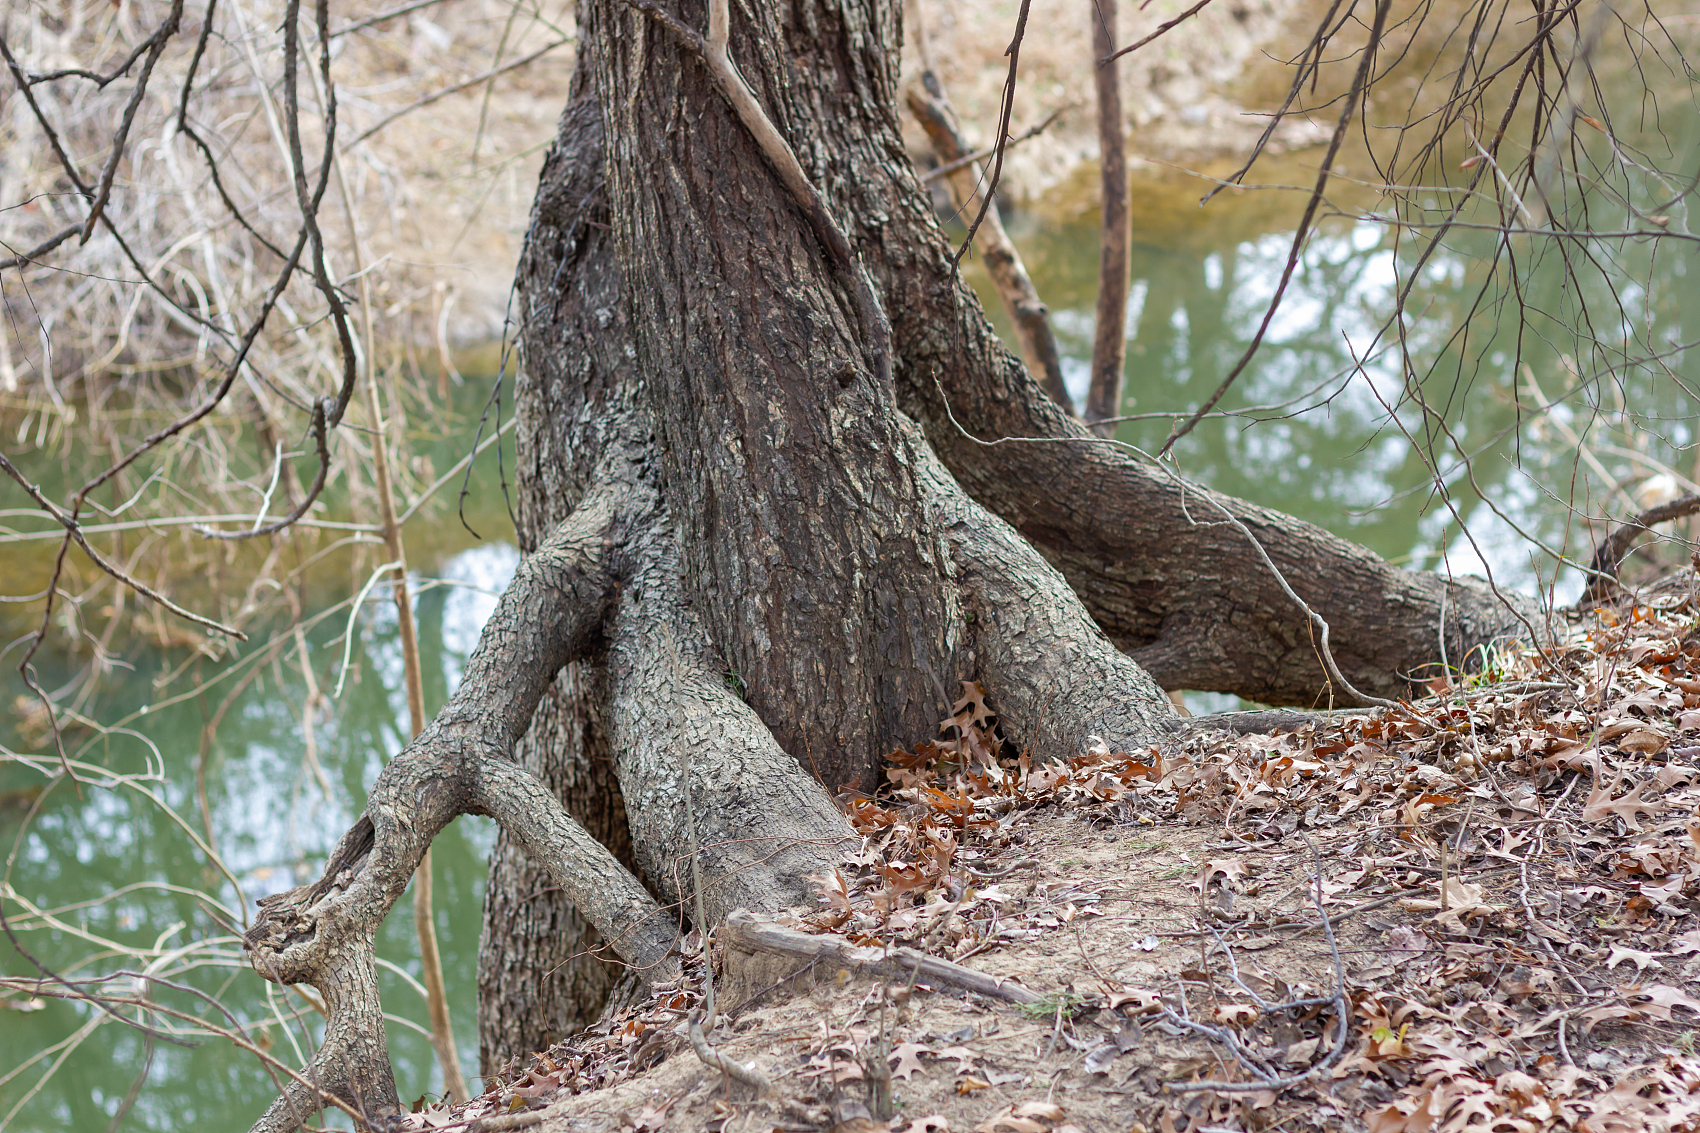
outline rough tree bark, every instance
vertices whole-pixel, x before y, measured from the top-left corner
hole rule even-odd
[[[519,539],[527,555],[574,511],[590,484],[600,444],[581,439],[607,392],[627,388],[635,377],[620,294],[622,278],[613,255],[602,173],[601,112],[580,71],[542,171],[526,247],[517,272],[526,360],[516,376],[516,430]],[[478,1006],[481,1068],[485,1074],[591,1024],[618,975],[616,968],[595,953],[601,942],[594,928],[514,840],[501,830],[492,853],[479,955]],[[608,737],[607,667],[598,658],[567,664],[542,703],[517,751],[519,760],[560,798],[571,815],[631,870],[637,869]]]
[[[331,1009],[325,1045],[257,1128],[286,1130],[320,1107],[319,1089],[372,1112],[395,1104],[372,975],[371,937],[435,833],[460,813],[491,814],[502,830],[491,901],[557,941],[487,926],[482,973],[486,1066],[588,1016],[608,974],[580,967],[548,984],[537,966],[572,957],[599,938],[612,958],[653,978],[672,973],[689,855],[700,854],[707,920],[810,900],[804,875],[829,869],[849,832],[830,791],[873,787],[882,753],[933,734],[959,680],[980,680],[1008,735],[1041,760],[1079,751],[1091,733],[1124,747],[1162,739],[1174,710],[1136,656],[1167,682],[1309,701],[1323,684],[1303,619],[1243,544],[1166,478],[1106,446],[1051,402],[996,340],[956,271],[897,135],[898,6],[887,0],[797,0],[736,10],[730,46],[738,71],[875,278],[894,329],[889,369],[866,339],[868,320],[812,225],[692,51],[637,0],[585,0],[580,7],[579,73],[542,184],[520,276],[524,317],[521,452],[525,557],[444,712],[386,768],[320,881],[268,900],[247,941],[257,970],[272,979],[317,985]],[[1360,687],[1401,689],[1434,652],[1439,581],[1404,573],[1310,526],[1227,500],[1332,622],[1342,665]],[[1474,589],[1459,585],[1447,600],[1458,653],[1506,624]],[[494,1016],[529,980],[531,995],[582,997],[511,1016],[536,1034]],[[689,2],[673,16],[700,29],[706,13]]]

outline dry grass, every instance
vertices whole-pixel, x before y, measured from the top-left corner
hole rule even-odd
[[[330,94],[335,96],[335,160],[316,214],[327,277],[350,307],[350,360],[307,251],[269,313],[265,304],[305,219],[292,179],[279,2],[232,2],[186,9],[149,75],[118,161],[111,163],[117,129],[147,67],[123,64],[169,17],[162,0],[48,0],[10,16],[5,34],[35,105],[11,75],[0,92],[0,236],[5,258],[26,254],[87,220],[92,192],[111,168],[111,195],[86,244],[79,233],[1,274],[5,325],[0,334],[0,429],[35,478],[73,477],[209,400],[234,365],[236,384],[197,427],[150,451],[114,484],[138,514],[252,515],[269,492],[275,517],[315,473],[307,407],[335,392],[369,349],[391,375],[391,417],[448,396],[452,342],[498,329],[543,147],[548,143],[571,69],[570,6],[466,0],[337,8],[330,21],[330,89],[314,65],[319,45],[311,7],[298,12],[302,52],[298,122],[308,186],[318,184]],[[357,430],[333,428],[329,442],[344,498],[358,506],[369,453]],[[403,491],[421,487],[404,466]],[[243,337],[262,322],[244,355]]]

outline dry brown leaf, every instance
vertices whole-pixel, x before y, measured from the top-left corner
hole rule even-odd
[[[1401,908],[1414,912],[1437,912],[1457,918],[1484,916],[1503,908],[1485,901],[1485,890],[1483,886],[1468,883],[1455,878],[1449,878],[1444,885],[1445,901],[1427,898],[1406,898],[1397,902]]]
[[[900,1133],[948,1133],[950,1127],[948,1119],[944,1116],[935,1114],[916,1119],[903,1127]]]
[[[1064,1108],[1054,1103],[1034,1100],[1007,1106],[992,1115],[975,1127],[975,1133],[1044,1133],[1065,1116]]]
[[[1632,962],[1636,965],[1637,971],[1643,971],[1648,967],[1662,967],[1656,958],[1669,953],[1644,951],[1614,944],[1611,949],[1605,964],[1609,970],[1626,961]]]
[[[1107,1074],[1116,1058],[1121,1052],[1120,1047],[1114,1042],[1107,1042],[1093,1048],[1087,1054],[1084,1060],[1083,1067],[1088,1074]]]
[[[956,1045],[940,1050],[927,1052],[935,1057],[954,1059],[957,1063],[956,1072],[963,1072],[973,1068],[973,1063],[982,1059],[983,1055],[961,1045]]]
[[[1160,996],[1155,992],[1137,989],[1129,989],[1108,995],[1106,1007],[1114,1012],[1124,1006],[1131,1005],[1136,1008],[1135,1015],[1161,1011],[1162,1007]]]
[[[898,1061],[892,1072],[893,1076],[907,1081],[914,1073],[925,1068],[918,1057],[922,1053],[930,1053],[929,1049],[920,1043],[899,1043],[891,1053]]]
[[[1061,1105],[1048,1101],[1030,1100],[1014,1104],[1011,1108],[1014,1116],[1037,1118],[1050,1121],[1059,1121],[1067,1114]]]
[[[1663,803],[1642,799],[1642,792],[1652,783],[1648,781],[1641,782],[1620,798],[1612,799],[1611,794],[1621,780],[1606,784],[1601,777],[1596,777],[1593,788],[1582,812],[1583,821],[1592,823],[1604,821],[1614,816],[1622,818],[1632,829],[1638,829],[1637,817],[1641,814],[1656,817],[1667,809]]]
[[[1209,884],[1213,877],[1220,875],[1227,881],[1235,881],[1247,876],[1247,865],[1245,860],[1239,856],[1230,858],[1210,859],[1203,863],[1198,880],[1191,887],[1201,889]]]
[[[1584,1021],[1584,1033],[1591,1033],[1595,1027],[1601,1024],[1625,1024],[1644,1020],[1647,1016],[1642,1012],[1635,1010],[1624,1004],[1612,1004],[1582,1012],[1577,1016]]]
[[[1643,729],[1637,729],[1619,738],[1617,742],[1619,749],[1644,754],[1655,754],[1664,750],[1668,745],[1668,739],[1654,732]]]
[[[1248,1004],[1223,1003],[1218,1005],[1213,1012],[1216,1021],[1231,1026],[1246,1026],[1256,1021],[1260,1016],[1256,1008]]]
[[[1679,1007],[1700,1016],[1700,1001],[1690,996],[1680,989],[1667,985],[1649,985],[1641,989],[1639,996],[1647,999],[1648,1003],[1636,1005],[1661,1019],[1668,1021],[1672,1018],[1671,1012],[1673,1008]]]
[[[985,727],[996,716],[985,703],[985,692],[979,682],[960,681],[964,696],[953,705],[951,712],[953,718],[965,718],[977,727]]]

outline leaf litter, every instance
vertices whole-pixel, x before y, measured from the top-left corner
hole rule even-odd
[[[1491,657],[1496,681],[1434,682],[1431,696],[1383,710],[1326,714],[1280,735],[1204,731],[1131,752],[1096,743],[1078,758],[1037,766],[1003,739],[986,695],[970,681],[936,738],[888,757],[886,789],[842,801],[862,844],[817,884],[818,904],[781,914],[781,923],[879,948],[912,947],[1027,986],[1041,997],[1019,1008],[937,988],[855,980],[848,971],[820,972],[731,1008],[713,1037],[719,1049],[768,1073],[775,1092],[752,1099],[690,1056],[683,1018],[700,1000],[702,949],[686,950],[686,975],[499,1078],[473,1103],[407,1115],[408,1129],[536,1117],[538,1129],[892,1130],[912,1133],[1353,1129],[1377,1133],[1653,1133],[1700,1131],[1700,740],[1700,627],[1691,593],[1594,616],[1564,642],[1554,671],[1533,654]],[[867,1108],[883,1080],[897,1115],[876,1121]]]

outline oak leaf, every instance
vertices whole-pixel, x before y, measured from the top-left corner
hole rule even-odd
[[[1612,791],[1619,785],[1620,779],[1607,784],[1600,778],[1596,778],[1591,793],[1584,806],[1581,817],[1586,822],[1600,822],[1614,816],[1622,818],[1631,828],[1639,829],[1637,818],[1641,814],[1656,817],[1667,809],[1665,804],[1641,798],[1643,792],[1650,784],[1649,780],[1638,784],[1626,794],[1616,799],[1611,798]]]
[[[924,1045],[916,1043],[901,1043],[894,1048],[891,1053],[898,1061],[892,1072],[894,1077],[900,1078],[906,1081],[916,1072],[925,1068],[919,1058],[920,1053],[930,1053]]]
[[[954,723],[966,714],[969,722],[980,727],[985,727],[996,716],[985,703],[986,692],[978,682],[960,681],[964,696],[952,706],[952,720],[946,723]]]
[[[1649,985],[1641,989],[1640,995],[1647,999],[1648,1003],[1636,1005],[1662,1020],[1669,1021],[1672,1017],[1671,1013],[1673,1008],[1679,1007],[1700,1016],[1700,1000],[1690,996],[1680,989],[1669,985]]]
[[[1638,729],[1618,738],[1617,743],[1620,750],[1646,754],[1655,754],[1665,749],[1668,745],[1669,740],[1655,732],[1644,729]]]

